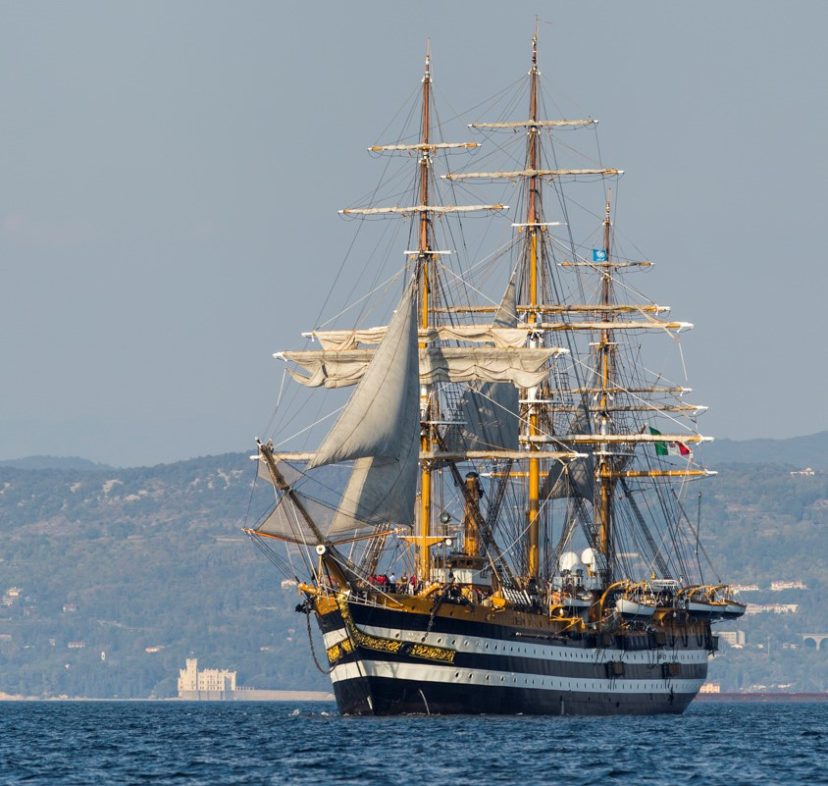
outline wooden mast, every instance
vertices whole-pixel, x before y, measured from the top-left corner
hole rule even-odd
[[[605,442],[600,444],[597,466],[599,496],[598,503],[598,548],[604,559],[605,587],[612,582],[613,541],[612,500],[614,486],[609,459],[609,444]],[[600,377],[600,388],[598,414],[599,435],[604,436],[609,435],[610,419],[609,409],[610,403],[609,388],[613,385],[612,376],[612,355],[614,348],[611,331],[605,328],[601,330],[598,348],[598,369]],[[603,245],[604,261],[609,263],[611,250],[611,204],[607,197],[603,227]],[[612,293],[612,268],[608,266],[601,271],[601,305],[606,308],[610,305]]]
[[[427,208],[429,204],[430,148],[430,44],[426,54],[422,87],[422,107],[420,143],[422,150],[419,160],[419,185],[418,204]],[[418,525],[417,572],[421,579],[426,580],[430,577],[431,561],[429,537],[431,520],[431,469],[429,461],[422,461],[421,466],[421,493]],[[431,253],[429,238],[430,213],[425,209],[419,212],[418,243],[418,273],[420,281],[420,328],[429,328],[429,314],[431,291],[431,264],[433,257]],[[429,386],[423,385],[421,389],[420,411],[423,424],[421,431],[421,452],[427,454],[432,451],[433,443],[431,428],[431,398]],[[426,341],[419,344],[423,349],[428,345]]]
[[[531,307],[536,307],[540,302],[538,281],[539,277],[539,220],[538,191],[540,180],[537,174],[528,177],[527,224],[527,233],[529,260],[529,298]],[[529,579],[537,578],[539,571],[539,523],[540,463],[537,458],[530,458],[528,464],[528,490],[527,573]],[[537,30],[532,39],[532,63],[530,73],[530,121],[528,129],[528,155],[527,168],[534,173],[538,170],[539,160],[538,97]],[[528,428],[530,440],[530,450],[534,449],[531,444],[531,438],[540,435],[538,405],[530,402],[529,407]],[[537,321],[538,315],[535,310],[526,315],[529,323]],[[528,390],[529,400],[536,398],[537,388]],[[539,339],[534,335],[530,340],[530,346],[539,346]]]
[[[431,84],[429,43],[426,54],[422,86],[421,128],[419,142],[412,144],[374,145],[368,149],[373,152],[389,152],[414,151],[418,152],[417,204],[409,206],[346,208],[338,212],[345,216],[384,215],[416,216],[417,240],[416,256],[419,305],[420,348],[425,349],[429,344],[434,288],[434,262],[438,253],[432,249],[431,228],[431,216],[458,213],[507,210],[509,206],[500,204],[451,205],[432,205],[429,192],[433,151],[448,149],[475,149],[479,144],[474,142],[452,143],[433,143],[430,138],[430,92]],[[430,536],[432,512],[432,483],[431,472],[438,435],[435,430],[436,410],[437,405],[430,385],[422,385],[420,391],[420,416],[421,426],[420,449],[421,464],[420,475],[420,501],[416,527],[411,539],[415,545],[415,560],[417,575],[428,580],[431,570],[430,546],[443,539]]]

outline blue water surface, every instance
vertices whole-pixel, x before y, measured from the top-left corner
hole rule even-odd
[[[491,784],[635,784],[729,786],[768,784],[828,784],[828,703],[695,704],[682,716],[588,718],[464,716],[442,717],[342,718],[329,703],[6,702],[0,704],[0,784],[177,784],[358,784],[484,786]]]

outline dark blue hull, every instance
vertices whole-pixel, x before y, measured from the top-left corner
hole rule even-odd
[[[346,715],[388,715],[408,713],[445,714],[518,714],[591,715],[680,713],[689,705],[706,677],[708,650],[712,648],[710,635],[700,635],[698,626],[690,635],[655,635],[651,632],[620,636],[551,636],[526,627],[490,622],[476,618],[452,617],[453,611],[435,616],[351,602],[317,617],[326,642],[332,669],[331,676],[339,710]]]

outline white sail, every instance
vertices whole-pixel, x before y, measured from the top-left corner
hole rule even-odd
[[[416,313],[414,306],[416,296],[415,281],[411,280],[389,325],[386,336],[367,365],[356,389],[315,456],[309,464],[309,468],[345,460],[369,457],[397,461],[408,455],[412,436],[419,433],[419,392]]]
[[[566,351],[560,348],[515,348],[509,349],[487,348],[443,348],[435,347],[421,353],[420,366],[421,381],[427,384],[443,383],[504,382],[519,387],[532,387],[541,383],[549,373],[549,361]]]
[[[346,488],[333,520],[330,530],[331,535],[354,530],[361,525],[408,524],[412,522],[416,494],[419,444],[418,434],[414,433],[406,453],[397,460],[390,459],[364,458],[356,460]]]
[[[419,329],[418,334],[420,340],[429,342],[440,341],[487,342],[499,348],[522,347],[525,343],[530,327],[516,327],[517,321],[515,317],[511,325],[502,326],[496,320],[494,325],[449,325]],[[356,349],[361,345],[375,345],[381,342],[387,330],[386,325],[364,329],[317,331],[313,331],[310,335],[318,342],[324,351],[343,351]]]
[[[431,347],[419,351],[419,379],[421,384],[488,382],[508,382],[519,387],[534,387],[544,380],[548,372],[548,361],[564,353],[563,349],[556,347],[528,348],[466,347]],[[360,383],[379,349],[357,349],[341,351],[312,350],[283,352],[279,355],[295,363],[301,370],[289,368],[289,372],[296,381],[308,387],[340,388]]]
[[[318,543],[318,539],[304,517],[293,502],[283,495],[275,506],[256,527],[257,532],[300,545],[314,546]],[[294,490],[294,494],[313,521],[319,531],[326,537],[330,534],[336,513],[333,507]],[[359,523],[351,521],[348,529],[355,530],[359,528]]]

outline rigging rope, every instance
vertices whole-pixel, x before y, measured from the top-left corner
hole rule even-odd
[[[330,674],[333,669],[332,666],[326,669],[321,666],[316,653],[311,631],[310,618],[311,610],[307,599],[304,603],[297,606],[296,611],[305,614],[306,618],[308,639],[312,658],[317,669],[323,674]]]

